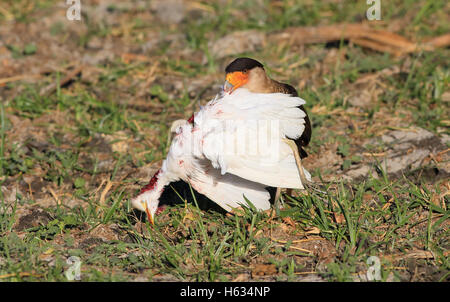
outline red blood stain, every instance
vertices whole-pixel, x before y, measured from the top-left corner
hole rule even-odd
[[[184,162],[184,160],[179,160],[179,165],[181,166]]]
[[[139,194],[141,194],[147,191],[153,190],[157,183],[158,179],[158,175],[160,174],[161,170],[159,169],[154,175],[151,179],[147,185],[142,188]]]
[[[194,114],[192,114],[192,116],[188,119],[188,123],[193,124],[194,124]]]

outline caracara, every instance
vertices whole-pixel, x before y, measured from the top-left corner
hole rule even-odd
[[[279,82],[270,78],[266,73],[263,65],[256,60],[250,58],[242,57],[236,59],[227,66],[225,70],[226,74],[226,81],[224,86],[224,90],[230,92],[240,87],[245,88],[252,92],[259,93],[274,93],[279,92],[297,97],[298,94],[295,88],[288,84]],[[301,159],[307,157],[307,153],[304,149],[310,142],[312,131],[310,120],[306,111],[303,105],[298,107],[306,114],[305,119],[305,128],[300,137],[294,140],[298,148]]]

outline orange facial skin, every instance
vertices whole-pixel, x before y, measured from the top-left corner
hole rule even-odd
[[[243,85],[245,85],[248,81],[248,72],[243,72],[237,71],[227,74],[226,77],[225,92],[229,92],[230,94],[236,89]]]

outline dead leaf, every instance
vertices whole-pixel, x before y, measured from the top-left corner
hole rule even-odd
[[[341,224],[345,222],[345,218],[343,214],[341,213],[334,213],[334,218],[336,222],[336,223]]]
[[[440,195],[436,193],[433,193],[431,197],[431,203],[439,207],[440,207],[441,203],[440,200]]]
[[[275,265],[273,264],[255,264],[252,268],[252,277],[257,276],[269,275],[273,275],[277,273],[277,270]]]
[[[285,233],[288,233],[293,230],[287,225],[283,223],[282,223],[277,226]]]
[[[296,225],[295,221],[290,217],[286,217],[282,219],[284,223],[293,227],[297,226]]]
[[[241,208],[234,208],[231,212],[227,213],[227,215],[229,214],[233,215],[233,214],[238,216],[241,217],[245,215],[245,211]]]
[[[320,229],[317,228],[317,227],[313,227],[309,229],[304,233],[308,234],[312,234],[316,235],[320,234]]]

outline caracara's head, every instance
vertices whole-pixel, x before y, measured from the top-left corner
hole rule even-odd
[[[147,185],[143,187],[138,196],[131,200],[131,203],[133,207],[141,211],[146,212],[149,221],[153,226],[154,222],[154,216],[159,204],[159,199],[162,193],[163,189],[161,186],[158,186],[158,177],[160,173],[159,169]]]
[[[227,66],[225,70],[226,74],[226,80],[224,86],[224,91],[227,93],[232,93],[236,89],[240,87],[246,88],[254,92],[263,92],[266,90],[265,86],[268,82],[268,78],[265,72],[264,68],[262,64],[256,60],[249,58],[243,57],[236,59]]]

